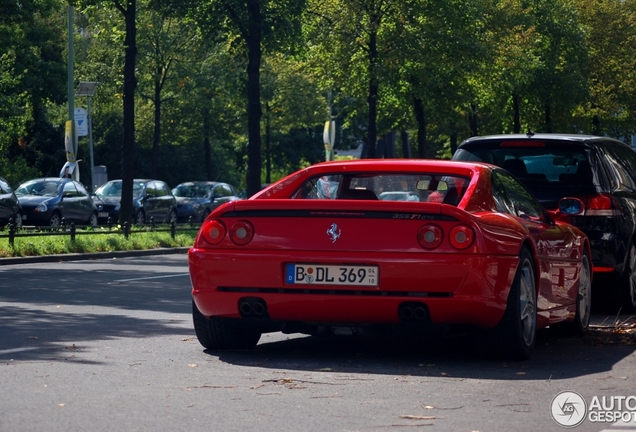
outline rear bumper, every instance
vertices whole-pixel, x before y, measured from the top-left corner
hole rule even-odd
[[[398,311],[400,305],[406,302],[423,303],[428,308],[431,323],[440,324],[469,324],[491,329],[499,322],[505,309],[509,290],[517,268],[518,256],[492,256],[452,254],[377,253],[343,254],[307,252],[235,252],[192,248],[188,255],[194,302],[203,315],[240,318],[239,302],[246,297],[262,299],[266,303],[269,319],[281,321],[297,321],[315,324],[393,324],[401,322]],[[352,264],[378,265],[380,282],[378,287],[326,286],[316,285],[289,285],[285,283],[284,265],[290,263]]]

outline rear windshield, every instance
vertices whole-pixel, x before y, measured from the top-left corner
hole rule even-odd
[[[526,146],[519,143],[485,143],[472,143],[460,148],[453,157],[454,160],[487,162],[502,167],[511,173],[522,183],[548,208],[555,208],[560,198],[567,196],[582,196],[594,194],[596,190],[592,168],[589,159],[589,151],[582,146],[545,143],[536,143]]]
[[[338,199],[431,202],[436,202],[457,205],[461,199],[469,183],[469,178],[455,175],[433,174],[379,174],[360,173],[349,175],[325,175],[311,178],[292,195],[292,199]]]

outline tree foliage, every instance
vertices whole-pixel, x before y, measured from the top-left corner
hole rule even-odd
[[[109,178],[158,177],[172,185],[189,180],[225,180],[254,194],[260,187],[300,167],[320,161],[324,156],[322,129],[325,121],[333,119],[337,122],[336,149],[349,149],[365,142],[367,157],[450,157],[460,141],[472,135],[532,131],[593,133],[628,140],[636,131],[636,70],[633,49],[636,43],[636,0],[283,0],[137,0],[123,3],[116,0],[83,0],[75,5],[75,81],[99,81],[98,89],[91,101],[95,164],[107,166]],[[56,175],[64,162],[63,137],[66,114],[66,0],[3,0],[0,27],[0,173],[13,184],[40,175]],[[136,55],[133,70],[130,66],[131,26],[135,26]],[[88,162],[88,138],[80,138],[78,158]],[[79,162],[82,181],[90,176],[87,162]],[[75,98],[76,106],[87,106],[84,98]]]

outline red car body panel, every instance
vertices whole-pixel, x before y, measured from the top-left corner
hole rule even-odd
[[[266,303],[269,319],[276,321],[336,325],[398,324],[398,306],[404,302],[419,301],[428,307],[431,322],[439,324],[468,324],[490,329],[498,324],[505,310],[509,291],[517,270],[520,249],[527,246],[533,254],[537,276],[537,328],[560,321],[573,319],[582,255],[589,251],[587,240],[579,230],[564,222],[541,223],[498,212],[491,193],[490,172],[496,167],[485,164],[426,160],[363,160],[318,164],[284,178],[247,200],[231,202],[216,209],[204,223],[188,255],[194,304],[205,317],[241,318],[238,302],[247,297],[258,297]],[[310,178],[326,174],[351,172],[388,173],[435,173],[467,177],[465,191],[457,206],[433,202],[291,199],[292,195]],[[287,284],[285,277],[287,263],[300,264],[378,266],[379,286],[341,286],[313,284]],[[209,244],[204,233],[213,223],[220,222],[228,231],[238,221],[248,221],[253,228],[253,237],[246,246],[237,245],[227,235],[215,245]],[[446,235],[435,250],[424,249],[418,241],[418,230],[425,224],[436,224]],[[451,246],[447,232],[459,225],[471,227],[474,233],[474,243],[464,251]],[[340,232],[337,242],[327,231],[335,224]]]

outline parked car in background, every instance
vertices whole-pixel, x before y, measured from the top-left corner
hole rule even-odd
[[[61,225],[63,217],[66,222],[84,225],[97,226],[97,208],[84,186],[78,182],[68,178],[49,177],[30,180],[20,185],[15,192],[22,209],[22,225],[33,225],[57,227]]]
[[[533,193],[546,208],[555,209],[559,200],[564,197],[578,197],[585,203],[585,213],[572,217],[572,223],[583,231],[590,240],[595,278],[600,283],[595,285],[595,297],[613,307],[623,307],[623,312],[636,310],[636,153],[627,145],[620,141],[605,137],[581,135],[547,134],[530,134],[524,135],[501,135],[470,138],[462,143],[453,157],[454,160],[487,162],[502,167],[510,172]]]
[[[287,333],[326,334],[352,334],[394,329],[416,333],[437,326],[474,326],[486,334],[486,345],[508,358],[525,359],[532,353],[538,329],[559,324],[580,335],[587,330],[590,316],[591,264],[588,240],[582,231],[563,220],[584,211],[582,201],[575,198],[562,200],[558,208],[548,212],[523,185],[503,169],[488,164],[444,161],[383,159],[320,163],[294,173],[245,200],[235,201],[214,210],[203,224],[188,255],[193,297],[193,322],[199,342],[208,349],[254,348],[262,333],[280,331]],[[380,200],[380,193],[405,192],[418,200],[404,200],[400,193],[391,199]]]
[[[0,177],[0,226],[6,226],[12,218],[15,227],[22,227],[22,210],[19,202],[13,190],[6,180]]]
[[[202,223],[212,210],[227,202],[241,199],[238,192],[235,187],[227,183],[210,181],[195,181],[182,183],[173,188],[172,192],[176,199],[177,203],[177,216],[179,221],[189,221],[191,217],[193,221]]]
[[[133,179],[133,221],[138,225],[143,225],[152,219],[157,223],[169,223],[176,220],[177,214],[176,200],[167,184],[161,180],[143,179]],[[110,216],[112,223],[117,223],[119,216],[122,186],[122,180],[111,180],[98,188],[95,192],[93,198],[97,207],[99,222],[104,224]]]

